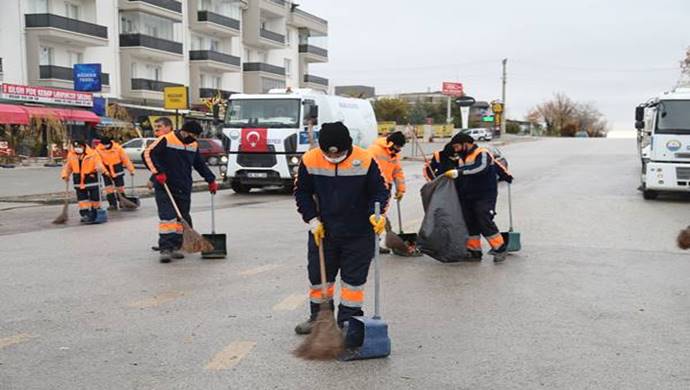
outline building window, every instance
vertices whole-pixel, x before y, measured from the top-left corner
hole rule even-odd
[[[206,76],[205,74],[201,74],[200,77],[200,84],[201,88],[207,88]]]
[[[246,48],[244,50],[244,62],[251,62],[250,54],[250,50]]]
[[[197,35],[193,35],[192,40],[192,50],[202,50],[203,46],[203,38]]]
[[[80,64],[83,63],[83,54],[79,52],[70,52],[72,51],[68,52],[68,59],[70,67],[72,67],[76,64]]]
[[[138,78],[138,67],[136,62],[132,62],[130,66],[130,77],[133,78]]]
[[[48,0],[33,0],[31,3],[31,13],[36,13],[41,14],[48,13]]]
[[[218,90],[220,90],[222,86],[222,80],[220,76],[214,76],[212,80],[213,80],[213,87]]]
[[[285,58],[284,61],[284,65],[286,76],[290,77],[292,74],[292,68],[291,63],[292,65],[291,59]]]
[[[262,93],[267,93],[269,90],[274,89],[284,89],[286,86],[286,82],[283,80],[278,80],[266,78],[261,78],[262,89]]]
[[[209,44],[209,48],[211,51],[220,52],[220,43],[218,40],[212,39],[211,39]]]
[[[52,65],[53,63],[54,57],[53,53],[54,51],[52,47],[40,47],[40,52],[39,65]]]
[[[292,33],[289,29],[286,33],[285,37],[286,39],[286,45],[290,46],[291,45],[291,41]]]
[[[268,63],[268,53],[265,51],[261,51],[257,53],[259,54],[258,56],[260,60],[260,62],[267,63]]]
[[[75,4],[67,2],[65,2],[65,15],[67,18],[74,19],[79,19],[79,6]]]

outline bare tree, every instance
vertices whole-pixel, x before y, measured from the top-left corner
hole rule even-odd
[[[536,106],[527,113],[527,120],[534,124],[544,123],[546,130],[546,134],[552,136],[573,136],[580,131],[586,131],[591,137],[602,137],[606,135],[607,129],[607,123],[603,116],[592,103],[577,103],[562,93],[556,93],[552,99]]]

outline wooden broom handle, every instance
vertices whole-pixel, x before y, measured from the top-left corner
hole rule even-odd
[[[183,218],[179,209],[168,186],[167,187],[167,183],[163,183],[163,185],[166,191],[179,219],[184,221],[184,218]]]

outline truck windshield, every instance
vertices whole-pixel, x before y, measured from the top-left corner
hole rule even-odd
[[[299,127],[300,100],[296,99],[238,99],[229,101],[227,113],[226,122],[229,126],[235,127],[252,128],[295,128]]]
[[[690,100],[682,100],[672,101],[669,100],[665,101],[661,101],[658,106],[658,116],[656,134],[690,134]]]

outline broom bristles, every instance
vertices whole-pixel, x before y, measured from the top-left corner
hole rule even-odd
[[[117,192],[117,196],[121,207],[128,209],[135,209],[139,207],[133,202],[126,198],[123,194]]]
[[[690,227],[687,228],[683,230],[681,230],[677,238],[677,244],[680,249],[686,250],[690,248]]]
[[[319,311],[311,332],[294,352],[294,355],[300,358],[308,360],[331,360],[336,358],[344,351],[344,341],[340,330],[336,324],[333,313],[329,306],[324,308],[322,305]]]
[[[68,203],[65,203],[63,206],[62,212],[54,219],[52,223],[55,224],[64,224],[67,222],[68,218]]]
[[[186,220],[182,219],[183,229],[183,241],[182,248],[185,252],[189,253],[204,252],[209,252],[213,251],[214,247],[210,242],[197,232],[188,224]]]

